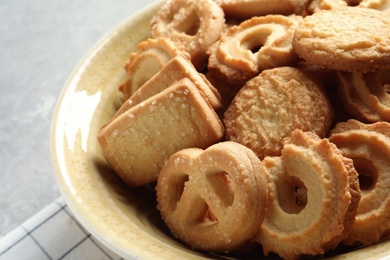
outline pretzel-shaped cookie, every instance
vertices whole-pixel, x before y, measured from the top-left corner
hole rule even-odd
[[[221,7],[216,4],[213,0],[194,1],[190,0],[170,0],[163,5],[152,19],[151,24],[150,37],[154,38],[161,37],[167,37],[175,41],[180,42],[186,46],[188,52],[190,53],[192,62],[198,70],[202,69],[206,64],[208,56],[206,52],[209,46],[218,40],[221,35],[224,28],[224,13]]]
[[[343,156],[340,150],[326,139],[321,139],[313,133],[296,130],[291,134],[289,141],[284,147],[281,157],[266,157],[263,161],[269,175],[269,200],[266,217],[261,227],[256,239],[262,246],[264,252],[267,256],[270,252],[274,252],[285,259],[296,259],[303,255],[318,255],[335,248],[348,233],[354,222],[360,197],[358,175],[353,166],[352,160]]]
[[[339,95],[343,102],[342,102],[346,111],[355,117],[365,122],[390,121],[390,96],[387,91],[390,89],[390,70],[385,70],[368,73],[355,72],[351,73],[345,72],[337,72]]]
[[[379,241],[383,235],[388,236],[390,229],[390,196],[388,190],[390,186],[390,124],[387,122],[379,122],[371,124],[365,124],[353,119],[351,119],[346,122],[338,123],[332,133],[329,139],[332,142],[342,151],[344,155],[354,160],[354,166],[359,174],[359,180],[362,191],[362,197],[359,203],[358,212],[355,223],[343,244],[352,245],[359,243],[368,245]]]
[[[193,148],[182,150],[172,155],[161,170],[157,184],[157,201],[163,219],[173,234],[193,248],[210,251],[229,251],[235,249],[249,240],[257,233],[265,215],[267,199],[267,190],[265,169],[261,162],[251,150],[242,145],[232,142],[222,142],[209,147],[205,150]]]
[[[254,17],[241,23],[237,26],[233,26],[223,35],[219,41],[210,48],[210,55],[208,69],[222,75],[222,77],[233,83],[246,81],[255,76],[261,71],[267,69],[291,64],[295,61],[297,57],[292,47],[292,41],[296,25],[302,18],[298,16],[293,16],[287,17],[280,15],[270,15],[262,17]]]

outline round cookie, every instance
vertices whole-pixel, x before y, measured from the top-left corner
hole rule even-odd
[[[343,153],[347,157],[353,160],[354,166],[359,174],[360,187],[362,191],[362,197],[359,203],[356,221],[343,243],[347,245],[353,245],[360,244],[369,245],[378,242],[381,238],[389,237],[390,227],[390,196],[389,192],[390,182],[390,124],[387,122],[379,122],[371,124],[365,124],[352,119],[345,122],[338,123],[332,131],[329,140],[337,146]]]
[[[351,159],[344,157],[340,150],[325,138],[321,139],[313,133],[295,130],[283,149],[281,157],[266,157],[263,161],[269,175],[269,199],[266,217],[255,240],[261,244],[266,255],[273,251],[285,259],[298,259],[303,255],[320,255],[336,247],[346,236],[353,226],[361,194],[359,187],[358,176]]]
[[[390,16],[384,12],[372,9],[355,7],[346,7],[341,9],[321,11],[307,17],[297,26],[294,37],[293,46],[296,52],[300,57],[313,64],[336,70],[369,72],[380,69],[390,69]]]
[[[299,69],[291,67],[279,67],[269,70],[265,70],[260,74],[246,83],[233,100],[231,104],[225,113],[223,119],[226,129],[226,136],[227,140],[238,142],[252,149],[257,155],[261,159],[269,155],[280,155],[285,139],[289,137],[293,130],[298,129],[305,131],[311,131],[323,137],[327,134],[330,129],[333,120],[334,112],[325,93],[320,85],[311,77]]]

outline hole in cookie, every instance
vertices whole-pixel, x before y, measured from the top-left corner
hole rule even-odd
[[[272,32],[265,29],[262,30],[262,31],[246,35],[246,37],[242,39],[241,43],[241,47],[245,49],[249,50],[254,54],[255,54],[260,51],[266,42],[267,39]]]
[[[220,203],[222,203],[224,207],[227,207],[232,205],[234,200],[234,189],[232,181],[229,176],[226,172],[220,172],[212,174],[208,174],[208,180],[213,188],[213,191],[218,199]]]
[[[358,4],[362,1],[360,0],[346,0],[348,6],[355,6],[360,5]]]
[[[295,202],[297,206],[301,207],[305,207],[307,203],[307,191],[305,187],[303,186],[294,186],[294,192]]]
[[[364,75],[366,85],[372,94],[378,97],[379,100],[389,106],[390,102],[388,94],[390,94],[390,71],[381,71],[383,72],[368,73]],[[382,95],[384,91],[388,95]]]
[[[181,174],[176,183],[176,190],[175,188],[176,193],[175,195],[176,203],[179,202],[183,194],[184,190],[184,188],[189,179],[189,176],[187,174],[183,174],[182,176]]]
[[[366,159],[362,158],[353,158],[353,160],[354,166],[359,175],[359,181],[360,189],[363,191],[369,191],[373,189],[374,189],[378,176],[377,170],[376,169],[372,162]]]
[[[381,73],[379,73],[378,77],[378,81],[381,86],[383,87],[384,91],[388,94],[390,94],[390,71],[384,71]]]
[[[305,207],[307,203],[307,190],[304,184],[298,179],[293,177],[294,187],[294,196],[295,204],[299,207]]]
[[[246,43],[242,43],[242,47],[245,49],[249,50],[254,54],[255,54],[260,51],[260,50],[263,46],[263,44],[262,43],[254,42],[244,42]]]
[[[197,13],[194,10],[190,12],[192,13],[187,14],[180,12],[179,12],[172,18],[174,19],[178,19],[176,20],[181,21],[175,26],[176,31],[184,33],[188,35],[192,36],[196,35],[199,29],[200,25],[200,18]]]
[[[280,206],[286,213],[293,214],[297,214],[302,211],[305,207],[307,203],[307,189],[304,184],[301,180],[295,177],[285,177],[287,178],[280,179],[277,184],[278,188],[278,199]]]
[[[201,218],[199,220],[200,223],[209,224],[210,224],[218,223],[218,220],[214,213],[211,210],[206,204],[205,208],[203,210],[203,214],[201,214]]]

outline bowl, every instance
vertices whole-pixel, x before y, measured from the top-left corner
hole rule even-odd
[[[118,86],[124,81],[126,74],[123,67],[130,54],[135,51],[139,42],[147,38],[150,20],[164,1],[160,1],[139,12],[114,28],[101,40],[94,46],[76,68],[65,85],[56,106],[53,119],[51,133],[51,144],[52,160],[59,189],[69,208],[82,225],[98,240],[117,254],[127,259],[223,259],[232,257],[224,255],[214,255],[195,251],[173,238],[162,221],[156,208],[155,193],[153,186],[131,189],[127,188],[111,169],[105,159],[96,138],[98,131],[102,125],[108,122],[120,105],[120,95],[118,95]],[[385,241],[372,246],[346,251],[340,249],[332,252],[326,258],[339,259],[351,258],[358,259],[376,259],[385,258],[390,253],[390,242]],[[264,257],[260,253],[254,257],[258,259]]]

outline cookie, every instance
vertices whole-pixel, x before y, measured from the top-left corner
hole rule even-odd
[[[195,1],[189,0],[170,0],[163,5],[152,19],[151,23],[150,38],[167,37],[184,45],[191,56],[191,60],[194,65],[199,71],[206,66],[208,57],[207,50],[212,44],[218,40],[222,33],[225,21],[224,13],[221,7],[212,0]]]
[[[217,89],[207,80],[205,76],[197,71],[189,59],[180,55],[173,58],[169,61],[151,78],[147,81],[125,101],[117,112],[114,117],[119,115],[130,108],[142,102],[148,98],[158,93],[172,85],[175,82],[185,78],[191,80],[203,94],[212,107],[216,110],[220,109],[222,105],[220,95]]]
[[[252,149],[257,155],[261,159],[266,156],[279,155],[286,140],[295,129],[300,129],[304,131],[311,131],[322,137],[326,136],[332,124],[334,113],[326,94],[321,85],[310,76],[299,69],[291,67],[281,67],[263,71],[260,75],[247,82],[245,86],[238,93],[225,113],[223,121],[226,128],[226,139],[240,143]]]
[[[265,215],[268,195],[267,184],[267,176],[264,167],[261,162],[251,150],[237,143],[231,142],[222,142],[211,146],[205,150],[192,148],[182,150],[172,155],[163,167],[159,176],[156,187],[158,206],[163,219],[173,234],[193,248],[203,250],[215,252],[224,252],[234,250],[246,243],[257,233]]]
[[[138,47],[136,52],[131,53],[130,57],[124,67],[127,74],[127,80],[118,89],[123,93],[125,101],[147,81],[160,71],[164,65],[170,61],[173,58],[178,56],[189,57],[189,55],[184,46],[167,38],[159,38],[157,39],[148,39],[139,43]]]
[[[282,1],[258,0],[215,0],[222,8],[227,16],[233,18],[245,19],[249,19],[255,16],[263,16],[271,14],[279,14],[286,15],[297,14],[301,14],[305,9],[309,1],[307,0],[286,0]]]
[[[353,117],[367,123],[369,122],[390,121],[390,97],[387,91],[390,89],[390,70],[381,70],[381,71],[365,73],[357,72],[337,72],[337,82],[339,98],[346,112]]]
[[[361,193],[359,188],[358,175],[353,166],[352,160],[344,156],[340,150],[326,138],[322,139],[310,132],[304,132],[300,130],[295,130],[283,149],[281,157],[266,157],[263,161],[269,175],[269,200],[266,217],[255,240],[262,244],[265,256],[273,252],[285,259],[297,259],[306,255],[321,255],[337,246],[347,235],[354,224]]]
[[[105,156],[110,165],[128,186],[135,187],[144,185],[156,181],[160,170],[166,160],[174,153],[182,149],[190,147],[206,148],[222,139],[224,132],[222,124],[218,116],[199,90],[190,80],[184,78],[164,90],[122,113],[100,129],[98,136],[98,140]]]
[[[292,43],[296,25],[302,18],[299,16],[292,16],[288,17],[280,15],[267,15],[269,16],[256,17],[246,20],[237,26],[231,27],[209,50],[210,56],[208,66],[208,70],[212,73],[219,75],[225,81],[235,84],[246,81],[258,75],[262,70],[269,69],[276,67],[291,65],[297,60],[297,56],[293,50]]]
[[[365,124],[352,119],[350,121],[338,123],[333,130],[329,140],[337,146],[343,153],[347,157],[353,160],[354,166],[359,174],[360,187],[362,191],[362,197],[359,203],[356,221],[343,243],[347,245],[353,245],[360,244],[369,245],[377,242],[386,237],[389,237],[390,227],[390,197],[388,188],[390,185],[390,124],[387,122],[379,122],[371,124]]]
[[[321,66],[325,68],[344,71],[354,71],[367,72],[382,69],[390,69],[390,16],[378,10],[355,7],[347,7],[339,9],[319,12],[305,17],[303,21],[299,23],[296,29],[293,42],[294,49],[299,56],[310,63]]]

